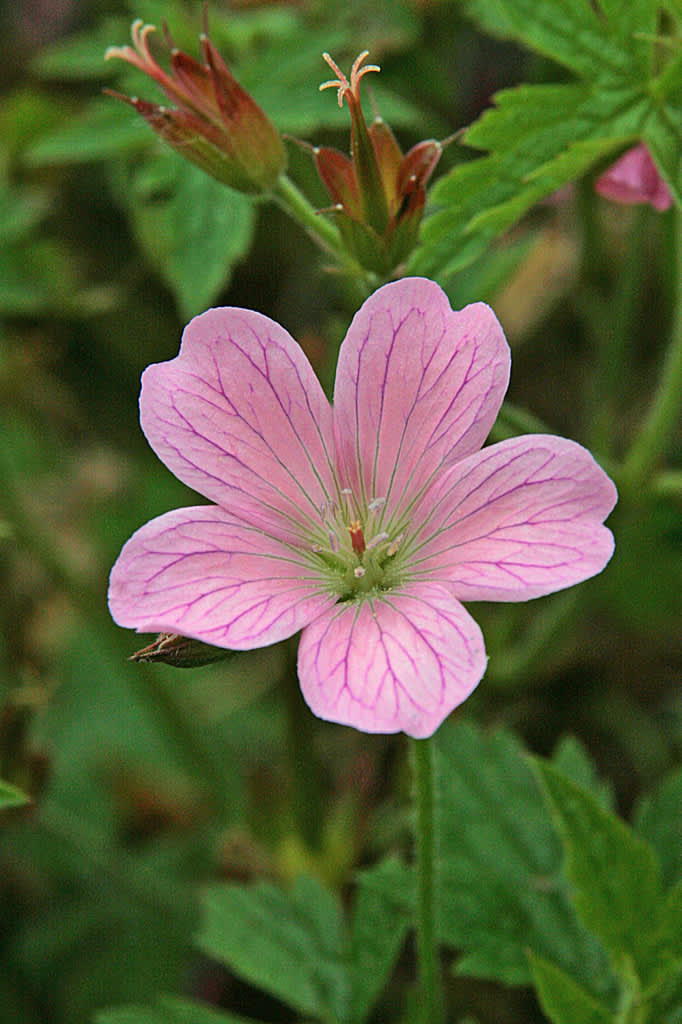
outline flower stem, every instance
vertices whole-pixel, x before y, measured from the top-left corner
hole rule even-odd
[[[364,280],[368,278],[368,274],[347,251],[338,229],[314,207],[287,175],[283,174],[279,178],[273,190],[273,196],[278,205],[303,227],[307,233],[324,251],[333,256],[339,266],[354,277],[358,277]]]
[[[316,210],[289,177],[283,174],[279,178],[274,189],[274,196],[280,206],[304,227],[308,234],[316,240],[322,247],[338,256],[343,252],[341,237],[336,227]]]
[[[440,1024],[443,1020],[443,998],[438,939],[437,904],[438,847],[435,788],[435,750],[431,739],[411,740],[411,745],[416,811],[415,829],[416,849],[416,932],[420,993],[420,1016],[423,1024]]]
[[[674,214],[676,227],[674,246],[675,282],[675,307],[671,341],[665,359],[658,386],[649,409],[624,461],[619,482],[631,493],[637,492],[653,473],[657,462],[678,420],[682,403],[682,213],[677,209]]]

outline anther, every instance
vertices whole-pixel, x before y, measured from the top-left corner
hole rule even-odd
[[[401,544],[405,534],[399,534],[393,541],[389,546],[386,553],[389,558],[396,554]]]

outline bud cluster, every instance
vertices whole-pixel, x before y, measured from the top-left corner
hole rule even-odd
[[[281,135],[263,111],[236,80],[208,36],[207,26],[200,37],[201,61],[178,50],[164,25],[165,40],[170,54],[170,68],[166,71],[153,56],[149,40],[156,28],[137,19],[132,26],[132,46],[110,47],[105,56],[126,61],[157,82],[170,102],[169,106],[107,90],[112,95],[131,105],[172,148],[216,179],[237,190],[249,194],[263,194],[284,188],[283,177],[288,160]],[[404,154],[388,125],[379,117],[368,126],[361,107],[360,82],[367,73],[380,71],[378,66],[365,64],[366,50],[354,60],[349,81],[328,54],[322,55],[337,77],[319,88],[337,88],[340,107],[347,102],[351,120],[350,156],[330,147],[312,148],[318,173],[334,204],[331,210],[311,212],[323,238],[321,214],[332,213],[340,237],[337,245],[364,269],[384,278],[392,274],[415,246],[426,199],[426,185],[439,159],[443,147],[435,140],[422,141]]]

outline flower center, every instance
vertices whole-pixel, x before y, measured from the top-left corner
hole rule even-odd
[[[331,589],[341,601],[357,599],[373,592],[391,589],[400,582],[400,552],[403,534],[393,536],[382,527],[382,512],[385,502],[385,498],[375,498],[363,508],[349,489],[342,489],[339,502],[329,502],[320,511],[322,530],[319,543],[313,544],[313,551],[323,566]]]

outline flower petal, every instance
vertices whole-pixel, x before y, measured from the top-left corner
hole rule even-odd
[[[316,716],[373,733],[392,733],[401,731],[418,738],[431,735],[447,715],[471,693],[485,673],[486,659],[482,634],[477,624],[445,587],[421,583],[406,591],[392,591],[362,602],[335,606],[304,629],[299,647],[298,670],[303,695]]]
[[[193,319],[184,331],[180,354],[169,362],[152,365],[144,373],[140,403],[142,427],[153,449],[177,477],[208,498],[287,540],[305,535],[300,523],[308,516],[318,517],[318,508],[331,497],[333,444],[331,408],[302,350],[280,325],[253,311],[227,307],[210,310]]]
[[[320,591],[319,581],[302,554],[257,529],[240,522],[216,506],[200,506],[173,511],[152,520],[135,533],[125,545],[111,572],[108,605],[117,624],[143,632],[173,632],[227,648],[246,649],[268,645],[290,636],[332,605],[334,599]]]
[[[521,601],[550,593],[582,581],[601,571],[612,556],[614,545],[612,534],[602,523],[617,502],[616,488],[588,451],[572,441],[549,435],[527,435],[488,447],[449,470],[439,488],[433,490],[431,511],[415,538],[418,547],[409,553],[410,571],[418,578],[447,580],[461,600]]]
[[[434,283],[419,277],[386,284],[370,297],[355,316],[340,351],[334,398],[334,414],[337,448],[345,468],[347,485],[366,499],[386,497],[386,512],[394,511],[399,503],[403,509],[444,462],[462,458],[481,447],[495,419],[508,384],[510,357],[501,327],[490,309],[481,302],[453,312],[444,292]]]
[[[646,145],[641,143],[626,152],[596,180],[595,189],[601,195],[616,202],[629,205],[633,204],[648,203],[660,212],[668,210],[674,201],[665,181],[661,177]]]

